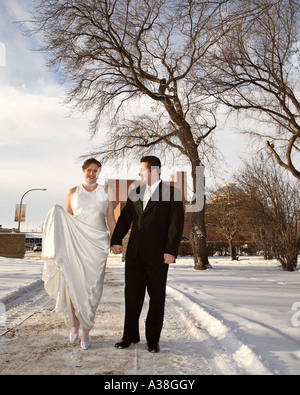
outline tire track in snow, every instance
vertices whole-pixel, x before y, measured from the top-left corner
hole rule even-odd
[[[13,292],[0,300],[5,306],[5,319],[4,325],[0,329],[0,337],[5,335],[11,331],[14,330],[24,322],[41,310],[49,306],[53,306],[54,302],[49,298],[44,290],[44,284],[42,280],[38,280],[26,286],[21,288],[17,291]]]
[[[242,343],[230,329],[225,324],[215,317],[202,307],[191,300],[188,295],[172,286],[168,285],[168,292],[169,294],[177,304],[179,309],[183,315],[187,317],[187,321],[191,326],[191,322],[195,321],[208,335],[212,343],[214,343],[215,361],[217,365],[219,365],[221,370],[230,364],[232,372],[226,373],[225,368],[223,374],[232,374],[267,375],[272,373],[262,362],[259,358],[247,345]]]

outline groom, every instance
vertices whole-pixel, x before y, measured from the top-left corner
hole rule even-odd
[[[146,338],[149,352],[159,352],[159,339],[163,324],[167,276],[169,264],[174,262],[178,252],[184,224],[184,212],[181,191],[164,183],[160,178],[161,162],[156,156],[146,156],[141,159],[139,176],[141,177],[142,185],[131,192],[119,218],[111,240],[111,250],[117,254],[122,252],[122,240],[132,225],[131,232],[126,252],[125,275],[125,317],[123,339],[114,346],[121,349],[129,347],[131,343],[136,343],[140,341],[139,330],[139,318],[143,305],[146,288],[149,296],[149,308],[146,321]]]

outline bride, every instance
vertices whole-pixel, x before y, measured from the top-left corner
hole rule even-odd
[[[97,179],[101,169],[101,163],[92,158],[85,161],[82,167],[84,176],[84,181],[82,185],[72,188],[68,192],[66,202],[66,212],[61,206],[55,205],[47,215],[44,226],[42,259],[44,263],[43,279],[46,291],[56,302],[56,311],[63,314],[67,325],[71,327],[69,338],[71,343],[75,343],[79,336],[79,327],[82,326],[81,346],[84,350],[89,348],[90,344],[89,332],[94,325],[95,314],[102,295],[106,261],[109,250],[109,232],[112,234],[116,224],[114,216],[114,208],[113,204],[103,186],[97,184]],[[105,219],[107,220],[108,232]]]

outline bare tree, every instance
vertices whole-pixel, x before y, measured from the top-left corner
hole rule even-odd
[[[254,240],[258,240],[267,247],[269,253],[279,261],[283,269],[289,271],[294,271],[297,267],[297,260],[300,248],[300,196],[298,184],[298,180],[293,179],[281,168],[276,165],[274,158],[264,158],[262,155],[258,161],[257,158],[250,163],[246,164],[244,168],[237,176],[244,191],[246,196],[248,196],[248,203],[245,202],[244,212],[248,211],[248,223],[256,235]]]
[[[231,260],[238,260],[236,249],[234,243],[234,238],[237,233],[243,229],[244,219],[242,213],[244,209],[244,195],[242,190],[236,186],[236,184],[229,183],[219,187],[216,191],[212,191],[210,198],[210,203],[207,208],[207,222],[216,226],[216,232],[221,235],[224,236],[227,241],[229,248]]]
[[[256,193],[257,193],[255,188],[254,190],[250,191],[250,195],[244,199],[244,204],[240,214],[242,215],[243,229],[250,235],[251,239],[251,244],[255,247],[256,251],[263,251],[264,257],[265,260],[269,259],[273,259],[272,246],[270,243],[270,231],[272,228],[272,224],[270,220],[269,214],[269,208],[265,205],[263,201],[257,199]],[[271,235],[272,238],[272,232]]]
[[[60,69],[67,77],[71,84],[68,97],[76,110],[84,111],[93,109],[96,113],[90,129],[93,136],[97,133],[104,115],[109,115],[111,120],[110,135],[103,145],[95,152],[101,158],[107,158],[126,153],[131,150],[135,153],[142,149],[153,149],[157,146],[174,149],[187,159],[191,167],[193,182],[193,193],[197,192],[196,168],[207,161],[207,153],[212,143],[210,137],[216,125],[212,104],[207,98],[199,94],[199,87],[203,74],[201,60],[224,33],[219,27],[222,8],[229,0],[206,1],[134,0],[48,0],[39,2],[34,15],[35,31],[42,35],[44,50],[51,54],[50,67]],[[206,269],[209,265],[206,247],[206,235],[203,210],[192,213],[191,239],[194,255],[195,269]],[[146,98],[147,108],[146,113],[128,117],[126,104],[134,102],[138,99]]]
[[[300,156],[300,101],[299,97],[300,81],[299,75],[300,65],[300,5],[299,0],[254,0],[250,2],[243,0],[234,0],[228,3],[228,14],[233,16],[236,12],[241,20],[224,18],[224,22],[227,32],[218,42],[210,53],[208,79],[204,80],[203,88],[212,93],[221,102],[242,114],[244,118],[254,117],[255,122],[248,122],[245,131],[256,137],[266,139],[266,146],[278,163],[295,177],[300,180],[299,160]]]

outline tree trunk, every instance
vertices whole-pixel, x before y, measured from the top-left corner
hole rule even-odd
[[[233,240],[230,238],[228,241],[230,254],[231,258],[232,261],[237,260],[238,260],[238,257],[236,253],[236,249],[234,245]]]
[[[193,162],[191,159],[192,167],[192,172],[194,196],[192,207],[190,211],[191,213],[191,221],[190,240],[193,252],[194,260],[194,270],[205,270],[211,267],[208,260],[208,250],[206,244],[206,237],[205,214],[205,189],[204,168],[205,167],[201,166],[199,158],[195,154]]]
[[[194,260],[194,270],[205,270],[211,267],[208,260],[208,250],[206,244],[206,231],[204,218],[205,216],[205,205],[202,211],[198,212],[191,212],[191,227],[190,236],[191,244],[193,252]]]

